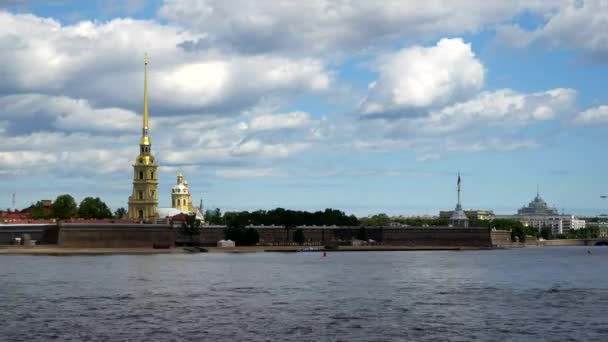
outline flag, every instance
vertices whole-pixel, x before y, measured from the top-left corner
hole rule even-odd
[[[461,178],[459,174],[458,177],[457,185],[460,185],[461,181]]]

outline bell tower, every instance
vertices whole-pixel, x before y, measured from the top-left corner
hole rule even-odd
[[[147,67],[149,60],[147,53],[144,58],[144,102],[143,121],[142,136],[140,140],[140,151],[133,165],[133,190],[128,202],[128,218],[142,222],[156,222],[158,209],[158,190],[157,165],[154,157],[151,152],[151,141],[148,130],[149,129],[148,122],[149,117],[148,106],[147,71]]]

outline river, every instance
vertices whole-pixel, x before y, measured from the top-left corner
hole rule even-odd
[[[318,253],[186,254],[87,256],[0,256],[0,341],[383,341],[539,341],[608,341],[608,247],[541,247],[502,250],[387,252],[330,252],[327,258]]]

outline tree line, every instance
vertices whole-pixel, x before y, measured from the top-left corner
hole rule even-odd
[[[247,211],[235,212],[227,212],[222,215],[220,209],[208,210],[205,213],[206,220],[211,224],[224,225],[278,225],[288,227],[293,227],[303,225],[316,225],[321,226],[325,225],[329,226],[333,225],[340,226],[355,226],[359,225],[359,220],[353,215],[348,215],[339,210],[329,208],[322,211],[311,212],[290,210],[282,208],[278,208],[271,210],[259,210],[251,212]]]
[[[107,205],[98,197],[85,197],[78,206],[75,200],[70,194],[61,194],[52,203],[49,208],[45,208],[43,201],[38,201],[31,206],[31,215],[32,219],[68,219],[72,218],[97,219],[124,218],[126,215],[126,209],[120,208],[113,213]]]

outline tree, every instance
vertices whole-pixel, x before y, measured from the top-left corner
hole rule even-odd
[[[364,241],[368,241],[369,240],[369,236],[368,232],[366,228],[362,226],[359,229],[356,236],[356,239]]]
[[[108,206],[98,197],[95,198],[91,197],[85,197],[81,202],[78,209],[78,215],[80,218],[91,219],[101,219],[112,218],[112,213]]]
[[[194,238],[198,236],[200,241],[200,234],[202,230],[201,221],[197,219],[195,214],[187,215],[185,223],[183,222],[179,232],[182,234],[188,236],[190,243],[195,243]]]
[[[51,216],[58,219],[68,219],[76,216],[78,209],[74,199],[71,195],[67,194],[62,194],[64,195],[59,195],[51,206],[51,211],[52,215]]]
[[[253,228],[245,228],[245,224],[241,221],[232,219],[224,230],[225,239],[229,239],[235,242],[236,245],[241,246],[245,246],[254,245],[259,242],[259,233]]]
[[[381,213],[382,214],[378,214],[364,218],[360,221],[361,225],[370,226],[384,226],[389,224],[391,220],[389,216],[387,214]]]
[[[49,216],[43,205],[42,201],[39,201],[32,205],[31,211],[31,215],[32,219],[47,219]]]
[[[541,228],[540,235],[541,237],[546,240],[549,240],[553,238],[552,229],[553,228],[544,226]]]
[[[249,246],[256,245],[259,241],[259,233],[255,229],[250,227],[245,230],[244,237],[242,244],[245,245]]]
[[[293,235],[293,241],[301,245],[305,242],[305,237],[303,229],[299,228],[300,229],[296,229]]]
[[[114,216],[117,219],[121,219],[125,218],[127,214],[127,210],[125,208],[121,207],[115,211]]]
[[[205,211],[205,217],[206,219],[209,224],[215,224],[213,225],[223,224],[221,211],[218,207],[213,210],[209,209]]]

